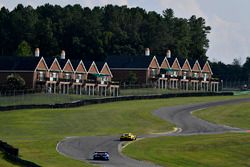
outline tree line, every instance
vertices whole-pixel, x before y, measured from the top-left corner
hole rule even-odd
[[[172,9],[166,9],[160,14],[153,11],[148,12],[143,9],[138,7],[132,8],[125,6],[118,6],[108,5],[104,7],[95,7],[92,9],[78,5],[70,5],[63,7],[56,5],[46,4],[35,9],[29,5],[25,7],[19,3],[11,12],[3,6],[0,11],[0,55],[8,56],[19,55],[31,55],[35,48],[40,48],[43,57],[60,55],[61,50],[65,50],[68,58],[82,58],[89,60],[102,60],[109,55],[143,55],[145,48],[151,48],[151,55],[165,55],[167,50],[170,49],[174,55],[191,59],[198,59],[207,60],[206,53],[209,46],[209,42],[207,35],[211,30],[210,26],[206,25],[205,19],[193,15],[188,19],[175,17]]]
[[[242,65],[239,59],[235,58],[232,64],[225,64],[222,62],[210,62],[210,65],[213,71],[214,77],[218,78],[225,81],[246,81],[246,83],[250,84],[250,57],[247,57],[244,63]]]
[[[102,7],[95,7],[92,9],[78,5],[70,5],[63,7],[56,5],[46,4],[35,9],[29,5],[25,7],[19,3],[11,12],[3,6],[0,11],[0,56],[30,56],[34,54],[35,48],[40,48],[41,56],[47,57],[60,55],[61,50],[65,50],[67,58],[75,59],[94,60],[103,60],[109,55],[115,55],[119,56],[126,55],[144,55],[144,48],[150,48],[152,55],[165,55],[167,50],[170,49],[173,55],[185,58],[192,59],[207,60],[206,53],[209,46],[209,41],[207,37],[211,30],[211,27],[206,25],[205,19],[193,15],[188,19],[175,17],[173,9],[166,9],[160,14],[153,11],[147,11],[139,7],[129,8],[126,6],[119,6],[109,5]],[[236,60],[231,64],[227,65],[221,62],[211,62],[212,69],[215,77],[225,80],[248,80],[250,72],[250,59],[249,56],[243,66]]]

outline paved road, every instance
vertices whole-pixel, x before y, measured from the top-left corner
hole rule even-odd
[[[138,161],[124,156],[120,153],[120,147],[124,142],[122,143],[118,140],[120,136],[94,136],[90,137],[73,137],[67,138],[57,144],[57,151],[66,156],[79,160],[84,161],[101,166],[106,167],[157,167],[157,166],[149,162]],[[230,104],[245,102],[250,102],[250,98],[246,98],[244,99],[230,100],[215,102],[197,104],[178,106],[161,108],[153,112],[154,115],[158,116],[163,119],[171,122],[181,129],[181,131],[171,133],[146,135],[139,137],[157,137],[165,135],[190,135],[194,134],[219,133],[237,131],[244,131],[244,130],[237,128],[230,127],[226,126],[213,124],[195,117],[191,115],[191,112],[197,110],[215,106]],[[100,150],[108,151],[110,154],[110,161],[93,161],[92,156],[93,152]]]

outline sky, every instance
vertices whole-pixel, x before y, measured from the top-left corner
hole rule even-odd
[[[198,17],[203,17],[206,21],[206,25],[211,26],[212,29],[208,37],[210,41],[210,46],[207,53],[209,60],[219,62],[217,61],[221,61],[227,64],[231,64],[236,57],[241,63],[245,63],[246,57],[250,57],[250,22],[248,16],[250,16],[250,10],[248,9],[250,5],[250,0],[0,0],[0,7],[5,7],[12,11],[20,2],[25,6],[30,5],[34,7],[34,8],[38,6],[43,5],[46,3],[55,4],[65,6],[69,4],[73,5],[75,4],[79,4],[83,7],[88,7],[92,8],[95,6],[104,6],[108,4],[119,5],[126,5],[129,7],[136,7],[138,6],[148,11],[155,11],[158,13],[162,14],[162,11],[168,8],[172,8],[174,11],[176,17],[189,18],[193,15],[196,15]]]

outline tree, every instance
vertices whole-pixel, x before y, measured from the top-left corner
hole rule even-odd
[[[245,72],[245,75],[248,81],[249,87],[250,85],[250,57],[247,57],[245,63],[244,62],[242,69],[243,67],[243,71]]]
[[[128,82],[133,84],[137,82],[138,79],[135,73],[133,72],[129,72],[127,80]]]
[[[23,89],[25,87],[25,83],[26,84],[24,79],[18,74],[13,73],[9,75],[8,75],[6,79],[7,81],[7,89],[12,90]]]
[[[191,16],[188,23],[189,23],[190,29],[191,41],[192,41],[188,49],[190,52],[189,51],[189,56],[194,59],[207,59],[206,54],[206,52],[209,46],[209,41],[207,37],[207,34],[210,33],[211,27],[205,25],[205,19],[201,18],[202,17],[196,18],[196,16]]]
[[[19,56],[23,56],[23,57],[27,56],[31,56],[32,54],[31,48],[29,44],[25,41],[23,41],[18,45],[17,52],[18,57]]]
[[[84,57],[85,60],[103,60],[109,55],[139,55],[143,54],[145,48],[151,48],[151,55],[164,55],[169,48],[174,56],[181,56],[186,58],[207,60],[206,53],[209,46],[209,42],[207,36],[211,29],[205,22],[204,18],[193,16],[189,19],[179,18],[175,17],[173,9],[167,9],[163,11],[162,15],[153,11],[147,11],[139,7],[133,8],[129,8],[126,6],[108,5],[104,7],[95,7],[91,9],[87,7],[83,8],[79,5],[69,5],[62,7],[55,5],[45,4],[34,9],[30,6],[24,7],[23,5],[19,5],[10,12],[3,7],[0,11],[0,47],[1,55],[15,55],[17,51],[12,48],[17,48],[21,41],[25,41],[29,44],[31,48],[40,48],[43,57],[48,57],[57,56],[62,49],[66,50],[67,58],[76,59],[80,59]]]

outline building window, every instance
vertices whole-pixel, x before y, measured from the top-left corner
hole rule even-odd
[[[77,79],[81,80],[82,79],[82,75],[81,74],[77,74]]]
[[[187,72],[183,72],[183,79],[186,80],[187,76]]]
[[[177,77],[177,71],[173,71],[173,77]]]
[[[54,73],[50,74],[50,81],[57,81],[58,77],[58,74],[56,72],[52,72]]]
[[[208,76],[207,73],[204,73],[203,78],[204,76],[204,81],[207,81]]]
[[[77,83],[81,82],[82,78],[82,74],[77,74],[76,77],[76,81]]]
[[[40,71],[38,74],[37,79],[38,77],[38,81],[45,81],[45,72]]]
[[[150,72],[150,77],[156,77],[157,75],[157,69],[151,69]]]
[[[198,78],[198,73],[196,71],[194,74],[194,78]]]
[[[65,75],[65,79],[71,79],[71,74],[67,73]]]

